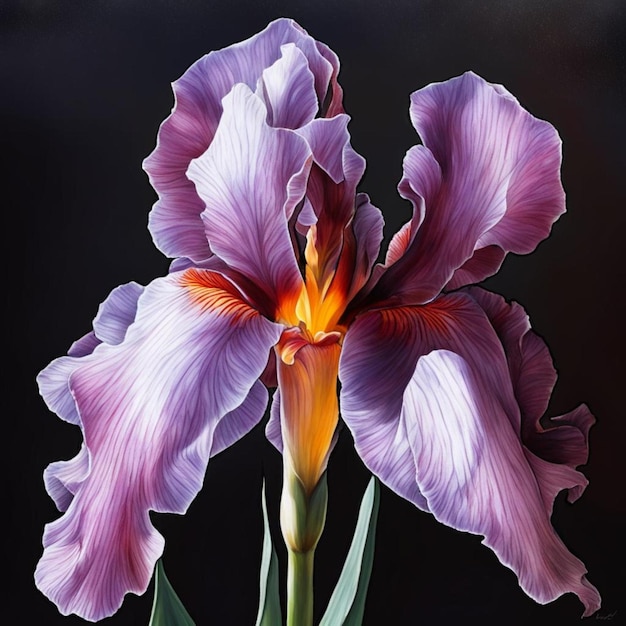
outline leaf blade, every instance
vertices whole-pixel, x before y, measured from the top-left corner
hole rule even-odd
[[[264,528],[264,535],[259,585],[260,589],[258,613],[255,626],[281,626],[282,620],[279,591],[279,576],[277,555],[272,543],[267,510],[265,486],[264,481],[262,492],[262,504]]]
[[[380,497],[380,489],[376,478],[372,476],[362,499],[352,542],[340,576],[319,626],[361,626],[363,618],[366,597],[373,564],[376,528]]]
[[[174,590],[165,573],[162,560],[158,559],[155,571],[155,583],[154,598],[149,626],[195,626],[195,622],[192,619]]]

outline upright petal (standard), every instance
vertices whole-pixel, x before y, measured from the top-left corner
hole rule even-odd
[[[175,105],[170,116],[161,124],[156,150],[144,161],[144,167],[159,197],[150,215],[149,227],[156,244],[163,253],[171,257],[188,257],[198,263],[211,255],[200,216],[205,207],[186,175],[190,162],[204,153],[212,142],[222,115],[222,100],[236,84],[244,84],[254,91],[266,70],[275,74],[278,70],[293,68],[297,58],[306,60],[307,70],[312,74],[319,116],[333,116],[342,112],[342,91],[337,82],[339,66],[337,58],[327,47],[311,38],[300,26],[290,19],[278,19],[271,23],[265,30],[238,44],[209,53],[197,61],[174,83]],[[267,104],[271,104],[272,118],[278,122],[293,123],[295,113],[291,107],[292,99],[271,97],[277,91],[270,89]],[[285,68],[285,57],[293,62]],[[305,119],[312,117],[310,110]]]
[[[390,248],[396,251],[376,287],[378,298],[400,295],[405,303],[421,304],[429,301],[445,287],[454,288],[480,281],[496,272],[507,252],[529,253],[549,234],[552,224],[565,210],[564,194],[560,179],[561,143],[557,132],[549,123],[533,117],[502,86],[489,84],[471,71],[460,77],[427,86],[411,95],[411,119],[424,144],[410,149],[404,160],[404,176],[398,187],[400,194],[414,204],[414,217]]]
[[[273,318],[283,303],[298,300],[302,286],[302,277],[294,255],[288,223],[296,205],[304,197],[312,156],[307,142],[291,130],[271,128],[266,122],[267,111],[261,100],[245,85],[237,85],[224,100],[224,112],[213,142],[206,152],[191,163],[188,173],[206,207],[202,214],[208,240],[213,252],[231,268],[241,273],[266,294],[268,303],[265,307]],[[274,164],[269,170],[266,163]]]

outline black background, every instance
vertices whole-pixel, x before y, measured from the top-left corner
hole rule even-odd
[[[573,507],[558,497],[552,521],[570,549],[584,561],[605,602],[598,616],[613,623],[626,623],[622,539],[624,532],[624,305],[625,117],[626,13],[623,2],[577,0],[480,2],[422,0],[362,2],[202,1],[4,1],[0,6],[0,41],[2,196],[5,213],[5,351],[4,467],[6,556],[1,565],[10,582],[0,610],[11,622],[63,625],[84,623],[76,617],[63,618],[32,583],[32,573],[40,555],[42,526],[59,515],[44,490],[41,473],[49,462],[75,455],[80,441],[78,429],[54,418],[37,394],[34,375],[88,329],[98,305],[113,287],[133,279],[144,284],[167,271],[168,262],[154,247],[147,229],[147,214],[156,197],[140,165],[154,147],[157,128],[173,106],[170,84],[199,56],[251,36],[277,16],[290,16],[338,53],[353,144],[369,163],[362,186],[387,216],[387,237],[409,216],[410,208],[395,192],[405,151],[417,140],[406,113],[410,91],[472,69],[488,80],[504,84],[533,114],[555,124],[564,141],[563,178],[569,209],[533,255],[509,258],[488,287],[522,303],[551,348],[560,376],[550,408],[554,415],[587,401],[599,421],[592,430],[588,490]],[[514,577],[476,537],[452,531],[383,488],[374,568],[364,624],[578,624],[582,607],[571,593],[543,608],[525,596]],[[258,429],[210,462],[204,488],[185,516],[152,515],[156,526],[166,535],[165,564],[169,577],[199,626],[254,624],[262,533],[260,502],[261,477],[267,475],[269,503],[279,555],[284,556],[275,520],[280,488],[280,458]],[[326,531],[318,549],[316,572],[318,614],[333,589],[368,478],[345,430],[329,464],[330,507]],[[128,596],[119,612],[105,622],[111,626],[148,625],[152,587],[143,597]]]

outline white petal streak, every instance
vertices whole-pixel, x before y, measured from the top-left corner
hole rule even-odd
[[[415,374],[405,391],[403,400],[402,419],[406,423],[410,441],[415,434],[415,415],[420,414],[420,444],[424,450],[433,454],[422,456],[422,464],[418,463],[417,473],[436,479],[436,484],[429,485],[429,494],[444,494],[464,488],[471,480],[481,455],[484,439],[479,422],[466,420],[466,415],[477,415],[477,407],[467,382],[469,373],[461,357],[451,352],[439,351],[419,359]],[[442,367],[442,359],[450,359],[458,366],[453,370]],[[464,507],[470,506],[471,502],[465,502]]]
[[[580,475],[571,468],[547,463],[526,451],[495,394],[486,385],[481,373],[470,369],[462,356],[446,350],[437,350],[419,359],[413,376],[405,392],[402,416],[415,459],[416,479],[433,515],[440,521],[456,529],[485,536],[484,543],[494,550],[500,561],[516,572],[521,587],[538,602],[546,603],[567,592],[575,592],[585,606],[585,615],[589,615],[599,608],[599,595],[593,586],[587,582],[585,565],[567,550],[550,523],[551,503],[559,489],[580,485]]]

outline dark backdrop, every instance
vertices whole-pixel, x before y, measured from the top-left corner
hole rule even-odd
[[[587,401],[599,420],[591,435],[590,487],[574,507],[558,499],[552,521],[567,544],[584,562],[605,600],[599,616],[616,623],[625,621],[622,539],[624,508],[624,270],[625,10],[620,0],[464,2],[426,0],[349,2],[221,1],[104,1],[4,0],[0,8],[0,42],[2,195],[5,212],[5,346],[4,475],[7,558],[1,563],[10,585],[0,608],[12,623],[79,624],[78,617],[65,618],[33,587],[32,572],[40,555],[42,526],[59,515],[42,487],[41,473],[48,462],[73,456],[79,447],[79,430],[55,418],[39,398],[34,381],[37,372],[87,330],[101,300],[118,284],[132,280],[145,283],[166,272],[168,263],[152,245],[146,218],[155,197],[140,164],[154,147],[157,128],[173,106],[170,84],[200,55],[251,36],[277,16],[291,16],[338,53],[354,147],[368,159],[368,170],[362,185],[388,218],[387,236],[409,217],[409,206],[396,195],[403,154],[417,140],[407,115],[408,93],[432,81],[440,81],[472,69],[490,81],[503,83],[533,114],[554,123],[564,140],[563,178],[570,211],[558,221],[550,238],[528,257],[510,257],[488,287],[524,304],[537,331],[547,339],[561,376],[550,407],[553,415]],[[583,608],[572,594],[542,608],[524,595],[513,576],[476,537],[452,531],[383,488],[375,562],[364,624],[577,624]],[[267,476],[270,512],[276,516],[280,485],[280,458],[258,429],[210,463],[204,488],[186,516],[153,515],[156,526],[166,535],[165,565],[169,576],[199,626],[254,624],[261,543],[260,490],[263,473]],[[324,604],[336,579],[368,477],[344,431],[329,466],[330,502],[327,530],[317,551],[317,602]],[[128,596],[121,610],[106,622],[114,626],[148,624],[152,587],[143,597]]]

